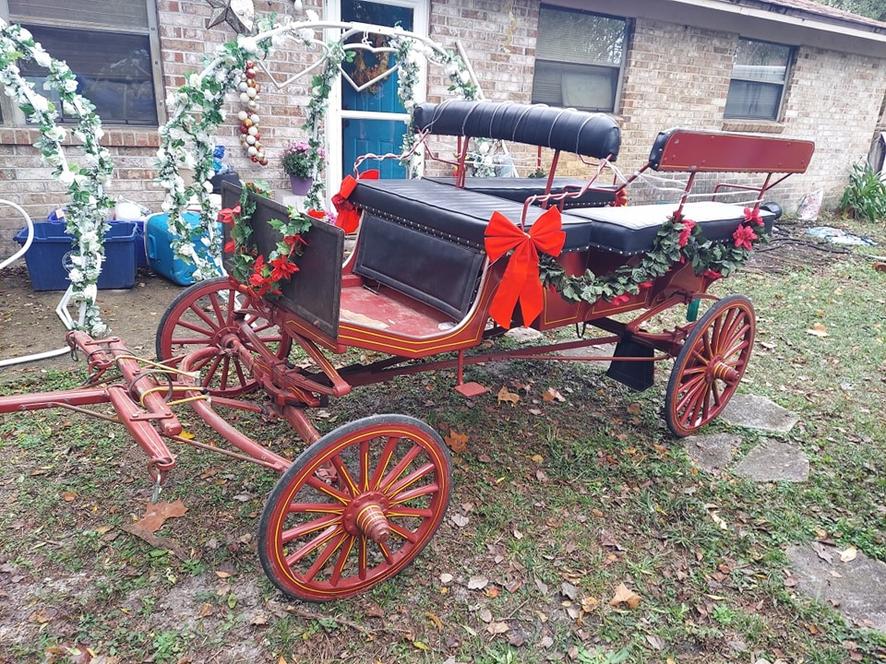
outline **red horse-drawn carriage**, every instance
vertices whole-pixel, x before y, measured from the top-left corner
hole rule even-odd
[[[458,390],[471,397],[483,389],[464,380],[465,366],[508,359],[610,361],[609,376],[639,390],[651,386],[655,362],[675,359],[665,394],[665,420],[674,435],[689,435],[715,418],[733,395],[749,361],[755,334],[754,310],[748,298],[734,295],[718,300],[706,292],[711,283],[730,270],[781,213],[777,206],[760,204],[765,193],[788,175],[805,171],[814,149],[810,142],[675,129],[658,135],[646,165],[632,177],[608,185],[600,182],[620,151],[620,129],[609,116],[546,107],[482,102],[419,104],[412,119],[417,142],[435,159],[425,140],[432,135],[456,136],[455,177],[388,180],[349,177],[336,199],[340,222],[360,226],[355,248],[343,263],[344,231],[314,218],[296,252],[280,222],[290,211],[251,190],[225,189],[228,276],[201,282],[182,292],[165,313],[157,333],[157,363],[138,359],[117,339],[96,340],[79,331],[68,334],[71,346],[85,353],[91,376],[81,389],[0,398],[0,413],[59,406],[92,415],[89,405],[112,403],[117,417],[148,455],[150,475],[160,485],[176,462],[167,441],[195,446],[258,464],[281,475],[262,513],[258,541],[259,557],[268,576],[285,593],[305,600],[328,600],[355,595],[394,575],[414,560],[441,523],[451,493],[450,455],[440,435],[423,422],[403,415],[372,415],[320,435],[309,420],[309,410],[358,387],[411,373],[454,368]],[[553,163],[548,179],[466,178],[469,149],[473,139],[505,140],[553,149]],[[308,445],[294,461],[264,447],[220,416],[220,409],[240,409],[287,420]],[[685,186],[677,204],[624,205],[630,184],[653,173],[686,174]],[[477,348],[517,323],[546,331],[576,325],[578,339],[538,346],[482,351]],[[708,200],[692,203],[698,175],[717,172],[765,174],[761,185],[717,182],[707,199],[726,190],[751,192],[754,200],[747,208]],[[242,271],[243,259],[261,276],[256,262],[287,246],[299,271],[287,271],[270,292]],[[237,451],[206,445],[186,436],[171,407],[185,403]],[[674,307],[696,308],[700,299],[712,302],[700,319],[659,332],[646,328],[655,316]],[[555,177],[561,151],[589,163],[594,175],[588,180]],[[335,364],[330,357],[351,349],[379,351],[386,357],[370,363]],[[614,356],[576,355],[576,349],[616,343]],[[106,385],[102,375],[116,366],[122,379]],[[310,361],[291,363],[292,348],[299,347]],[[603,331],[600,336],[584,337],[588,325]],[[242,398],[256,391],[264,400]]]

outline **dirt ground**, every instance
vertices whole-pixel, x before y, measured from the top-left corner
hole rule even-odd
[[[24,264],[16,264],[0,273],[0,359],[8,358],[50,350],[64,346],[64,328],[54,312],[62,293],[57,291],[37,292],[31,290],[29,277]],[[154,357],[154,333],[164,312],[182,287],[146,271],[141,271],[138,276],[134,288],[125,290],[104,290],[99,292],[98,300],[104,320],[111,327],[113,334],[125,340],[133,352]],[[71,367],[71,360],[68,354],[52,359],[11,368],[0,368],[0,382],[51,369],[63,369]]]

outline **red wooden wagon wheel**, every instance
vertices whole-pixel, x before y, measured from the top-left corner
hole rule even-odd
[[[228,334],[236,332],[243,321],[247,321],[260,338],[281,359],[289,355],[292,342],[290,337],[281,334],[278,328],[260,313],[243,306],[245,296],[232,289],[228,278],[222,277],[196,283],[180,293],[163,315],[156,334],[156,353],[159,360],[167,360],[210,346],[218,346],[219,353],[202,361],[194,368],[201,370],[201,383],[214,395],[232,397],[254,389],[256,384],[235,355],[222,348],[222,340]]]
[[[666,391],[665,406],[665,418],[670,431],[680,437],[691,435],[719,415],[735,392],[747,367],[752,350],[755,334],[755,314],[751,302],[745,296],[733,295],[717,301],[693,327],[675,361]]]
[[[263,569],[276,586],[289,596],[308,601],[328,601],[356,595],[399,573],[415,559],[439,527],[450,499],[451,473],[449,452],[439,435],[424,422],[402,415],[376,415],[339,427],[308,447],[282,476],[269,496],[260,521],[258,547]]]

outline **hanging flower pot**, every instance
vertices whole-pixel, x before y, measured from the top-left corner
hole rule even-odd
[[[293,194],[303,196],[309,192],[313,184],[313,178],[309,177],[303,177],[294,175],[290,175],[291,190]]]

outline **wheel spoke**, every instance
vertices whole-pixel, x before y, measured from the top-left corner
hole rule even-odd
[[[343,532],[328,543],[324,550],[320,553],[304,576],[305,581],[312,581],[339,548],[345,540],[349,537],[347,533]]]
[[[330,577],[330,584],[334,586],[338,585],[344,568],[350,555],[352,549],[356,540],[355,536],[350,536],[347,542],[342,548],[338,558],[334,566],[332,574]]]
[[[371,489],[376,489],[379,487],[380,479],[385,473],[395,450],[399,442],[399,438],[391,436],[387,441],[379,459],[377,466],[370,482]]]
[[[341,503],[347,505],[350,501],[350,497],[337,489],[327,484],[315,476],[313,474],[305,480],[306,484],[336,499]]]
[[[387,491],[390,487],[399,477],[412,462],[421,451],[421,447],[415,443],[410,449],[379,484],[378,487],[383,491]]]
[[[340,478],[344,480],[348,488],[350,495],[356,497],[360,492],[349,471],[337,453],[331,460],[333,465],[337,471]]]
[[[361,441],[359,453],[360,459],[360,483],[361,491],[365,492],[369,490],[369,483],[370,479],[369,474],[369,465],[370,461],[369,456],[370,455],[369,440]]]
[[[415,498],[436,493],[439,489],[438,483],[433,483],[403,492],[395,499],[391,501],[390,505],[399,505]]]
[[[224,326],[226,318],[223,314],[220,305],[218,297],[218,293],[214,292],[209,294],[209,298],[213,309],[218,321],[218,326]]]
[[[721,403],[721,398],[718,383],[715,379],[711,385],[711,390],[714,403],[716,407],[719,407]]]
[[[266,322],[265,324],[259,327],[255,327],[253,328],[253,332],[257,334],[260,332],[267,330],[272,327],[274,327],[274,323],[272,322]]]
[[[206,338],[189,338],[173,338],[170,343],[171,346],[182,345],[207,345],[208,343]]]
[[[699,382],[704,381],[705,375],[697,375],[679,386],[678,393],[685,393],[695,387]]]
[[[435,469],[434,463],[427,463],[414,471],[391,486],[386,492],[388,496],[393,497],[426,476]]]
[[[414,544],[418,539],[418,535],[415,533],[394,523],[389,523],[389,527],[391,531],[399,536],[404,539]]]
[[[327,542],[338,534],[341,530],[340,525],[334,525],[329,527],[307,543],[298,549],[293,553],[286,557],[286,564],[290,567],[296,564],[306,556]]]
[[[359,537],[358,556],[358,576],[361,580],[366,578],[367,574],[368,563],[367,538],[362,535]]]
[[[196,302],[189,306],[189,309],[195,313],[199,318],[209,326],[212,331],[218,328],[218,325],[199,307],[198,307]]]
[[[223,362],[222,370],[220,378],[220,386],[223,391],[227,387],[228,377],[230,366],[230,357],[225,355]]]
[[[699,391],[705,387],[705,380],[701,380],[696,384],[682,396],[678,402],[676,410],[678,413],[682,411],[683,407],[691,402]]]
[[[383,555],[386,561],[391,565],[394,561],[393,557],[387,545],[383,542],[376,542]]]
[[[702,402],[707,391],[707,385],[706,383],[702,385],[702,389],[698,390],[689,401],[685,412],[684,413],[684,421],[692,426],[698,421],[697,412],[699,405]]]
[[[724,346],[724,347],[729,349],[721,354],[725,358],[734,354],[738,348],[734,347],[738,344],[741,344],[743,339],[745,347],[748,342],[746,335],[750,328],[748,325],[745,325],[732,336]]]
[[[235,314],[236,302],[236,292],[232,289],[228,289],[227,317],[226,321],[229,325],[233,322]]]
[[[202,384],[204,388],[209,386],[214,375],[222,358],[220,355],[216,355],[212,360],[208,370],[206,374],[203,379]]]
[[[329,503],[290,503],[287,510],[290,513],[314,513],[341,514],[344,508],[343,506]]]
[[[286,544],[305,535],[325,528],[338,522],[340,518],[340,514],[332,514],[334,515],[317,518],[284,531],[281,536],[283,544]]]
[[[412,508],[399,505],[385,512],[388,518],[399,517],[430,518],[433,513],[431,509],[427,508]]]
[[[234,358],[234,366],[239,379],[242,386],[246,386],[248,382],[243,371],[239,358]]]
[[[214,332],[211,330],[207,330],[189,322],[179,319],[176,324],[177,325],[193,331],[203,335],[210,338],[214,336]]]
[[[718,348],[728,347],[731,343],[736,332],[741,326],[744,316],[743,312],[736,311],[734,318],[728,327],[725,327],[723,332],[720,337],[720,343],[718,344]]]

